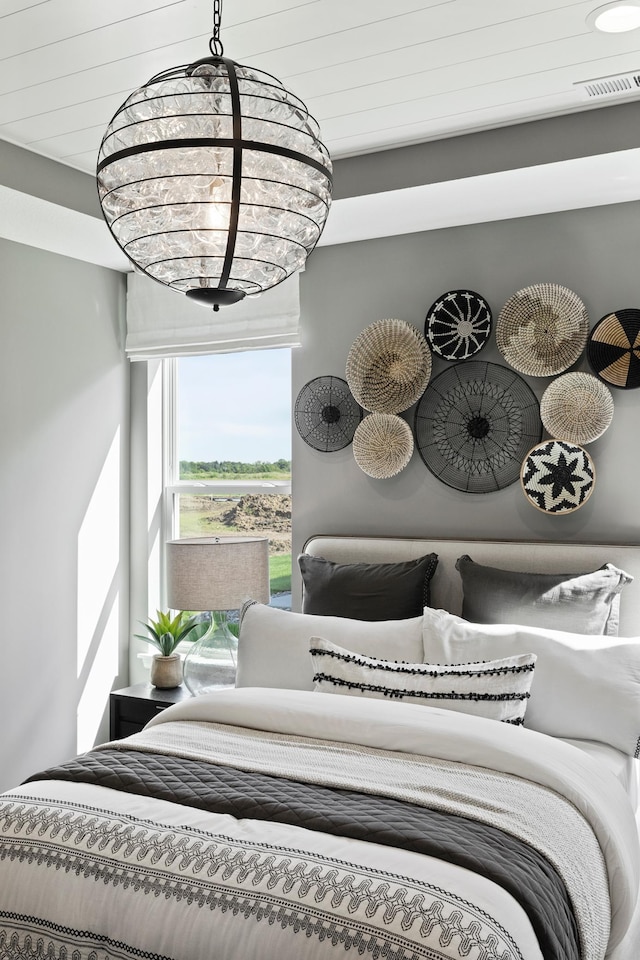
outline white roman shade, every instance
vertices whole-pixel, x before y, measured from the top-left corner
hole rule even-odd
[[[216,312],[170,290],[145,276],[130,272],[127,276],[127,320],[126,353],[130,360],[142,360],[293,346],[300,345],[299,329],[300,325],[299,274],[295,274],[275,287],[256,297],[247,297],[240,302]]]

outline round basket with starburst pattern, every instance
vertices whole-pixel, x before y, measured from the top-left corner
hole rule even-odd
[[[504,304],[496,324],[496,344],[505,361],[521,374],[534,377],[550,377],[564,372],[578,360],[586,345],[589,328],[589,318],[584,303],[573,291],[556,284],[543,283],[521,289]]]
[[[595,486],[595,468],[592,458],[581,446],[562,440],[551,439],[534,446],[524,458],[521,470],[521,485],[526,498],[535,507],[542,512],[553,515],[561,515],[571,513],[582,507],[590,497]]]
[[[518,480],[523,456],[543,436],[537,398],[529,386],[516,372],[498,364],[471,360],[451,366],[433,380],[418,403],[414,417],[414,431],[417,449],[426,467],[441,481],[451,487],[467,493],[487,493],[503,489]]]
[[[352,441],[354,433],[363,416],[362,408],[356,402],[344,380],[333,376],[320,376],[310,381],[300,390],[294,405],[294,420],[299,434],[304,441],[315,450],[325,453],[337,451],[349,445]]]
[[[353,450],[355,461],[363,472],[375,479],[386,479],[394,476],[406,467],[410,460],[414,449],[414,442],[410,426],[404,419],[396,415],[373,413],[364,418],[355,431],[353,442]]]
[[[583,372],[570,372],[560,376],[552,381],[543,393],[540,404],[540,412],[543,425],[551,437],[566,440],[572,443],[585,444],[595,441],[606,431],[612,420],[614,412],[614,402],[610,391],[606,385],[591,374]]]
[[[425,320],[425,336],[433,352],[447,361],[459,361],[466,360],[480,351],[488,341],[492,325],[492,313],[487,301],[473,290],[453,290],[441,295],[430,307]]]
[[[425,389],[431,375],[432,357],[425,338],[420,331],[408,322],[396,319],[384,319],[370,324],[361,332],[353,343],[348,355],[346,367],[346,379],[353,395],[359,404],[367,410],[378,413],[397,414],[407,409],[415,403]]]

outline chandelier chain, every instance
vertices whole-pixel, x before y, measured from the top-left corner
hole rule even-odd
[[[222,0],[213,0],[213,34],[209,42],[209,47],[213,56],[222,56],[224,51],[223,45],[220,39],[220,34],[222,10]]]

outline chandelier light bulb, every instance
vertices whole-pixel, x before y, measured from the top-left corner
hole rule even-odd
[[[220,177],[214,177],[211,181],[209,187],[209,197],[206,212],[206,227],[211,230],[218,231],[228,231],[230,220],[230,203],[226,195],[225,181]]]
[[[100,147],[97,168],[98,191],[103,214],[115,240],[139,272],[214,309],[266,291],[302,268],[322,233],[331,203],[332,167],[317,124],[302,101],[270,75],[224,57],[219,39],[220,4],[214,2],[214,34],[209,45],[213,56],[157,74],[127,98],[109,123]]]

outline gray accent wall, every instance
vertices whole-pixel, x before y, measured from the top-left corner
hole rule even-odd
[[[572,114],[476,132],[339,160],[334,165],[334,200],[432,183],[440,182],[637,148],[640,119],[640,100],[628,103],[609,105]]]
[[[385,318],[402,318],[423,331],[426,312],[437,296],[451,289],[471,288],[487,298],[496,318],[504,302],[521,287],[540,282],[558,283],[575,291],[585,302],[592,324],[612,310],[640,306],[637,253],[640,248],[640,203],[630,203],[456,228],[317,249],[310,258],[301,280],[302,348],[293,351],[293,398],[307,381],[322,375],[345,376],[345,363],[352,341],[371,322]],[[602,438],[589,446],[597,471],[597,486],[589,502],[572,515],[552,517],[539,512],[526,501],[518,483],[502,491],[483,495],[465,494],[445,486],[427,470],[416,451],[405,471],[388,480],[372,480],[357,467],[350,447],[331,455],[315,452],[293,431],[294,572],[296,555],[313,534],[339,534],[631,543],[640,543],[640,515],[636,507],[640,458],[638,430],[640,391],[616,390],[614,422]],[[503,363],[493,339],[476,358]],[[525,377],[539,397],[550,380]],[[446,361],[434,360],[433,376],[445,369]],[[300,596],[299,581],[294,583],[293,598]],[[585,358],[574,369],[589,370]],[[402,415],[411,423],[414,407]]]
[[[108,736],[107,711],[109,689],[127,682],[129,441],[128,372],[123,349],[125,276],[109,270],[0,239],[1,338],[0,361],[0,412],[1,462],[0,609],[2,613],[2,694],[0,698],[0,790],[16,786],[29,774],[75,755]]]
[[[0,139],[0,183],[12,189],[94,217],[101,221],[102,215],[98,197],[95,178],[64,164],[24,148]]]

